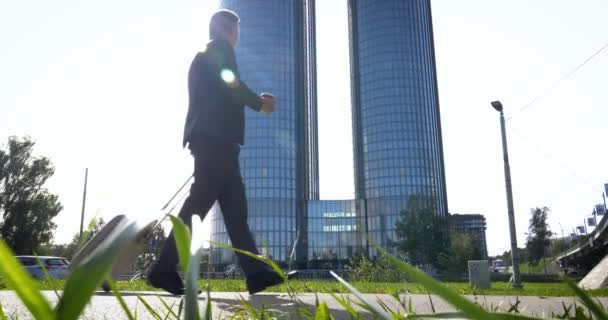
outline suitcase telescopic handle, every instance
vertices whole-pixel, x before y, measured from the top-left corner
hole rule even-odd
[[[161,211],[165,211],[165,210],[173,201],[177,196],[190,181],[193,177],[193,175],[191,175],[184,183],[175,193],[169,200],[162,208]]]
[[[168,212],[164,212],[167,208],[169,206],[188,184],[192,179],[194,175],[192,175],[188,177],[188,178],[183,184],[174,194],[167,202],[162,208],[161,211],[163,211],[163,216],[158,221],[155,225],[154,228],[158,227],[166,218],[166,216]],[[171,210],[169,212],[171,212],[175,207],[174,205]],[[180,202],[183,197],[182,197],[176,204]]]

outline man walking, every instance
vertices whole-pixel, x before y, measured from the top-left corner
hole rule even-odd
[[[178,216],[191,228],[191,216],[196,213],[203,219],[215,201],[219,201],[228,234],[234,247],[258,254],[256,245],[247,223],[247,206],[244,187],[240,171],[239,160],[240,147],[244,142],[244,107],[248,106],[254,110],[269,115],[275,111],[275,98],[270,94],[256,94],[240,80],[234,51],[239,39],[240,27],[238,14],[228,10],[220,10],[213,15],[210,21],[210,41],[204,51],[197,54],[192,63],[188,74],[189,106],[184,132],[183,145],[187,144],[194,158],[194,179],[189,196],[185,201]],[[174,294],[179,295],[184,293],[183,283],[177,271],[178,258],[173,231],[162,248],[158,264],[154,266],[148,277],[150,284]],[[283,282],[283,278],[261,261],[237,253],[239,263],[245,274],[248,291],[252,294],[262,291],[269,287]]]

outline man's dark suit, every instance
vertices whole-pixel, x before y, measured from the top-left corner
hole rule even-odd
[[[249,106],[258,112],[263,104],[260,97],[248,88],[245,83],[240,80],[233,47],[227,42],[223,40],[211,40],[204,52],[199,52],[195,57],[190,68],[188,85],[190,99],[184,134],[183,143],[196,141],[208,136],[229,143],[237,143],[242,145],[244,141],[244,106]],[[225,80],[235,80],[231,83]]]
[[[225,40],[211,40],[203,52],[198,53],[191,64],[188,81],[190,99],[184,134],[183,145],[188,145],[194,157],[194,182],[191,187],[190,193],[178,215],[187,225],[191,226],[191,215],[197,212],[203,220],[215,200],[219,200],[228,234],[234,247],[258,254],[254,239],[247,224],[247,204],[238,159],[240,147],[244,140],[244,106],[249,106],[258,112],[263,104],[261,98],[247,87],[245,83],[240,81],[233,47]],[[162,272],[176,272],[178,256],[172,231],[162,250],[159,263],[156,267]],[[237,253],[242,270],[248,276],[263,271],[268,271],[269,267],[259,261]]]

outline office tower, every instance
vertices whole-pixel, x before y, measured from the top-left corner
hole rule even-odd
[[[236,53],[241,78],[254,90],[272,92],[277,98],[277,111],[269,116],[246,109],[246,120],[245,144],[240,155],[241,172],[245,183],[249,210],[248,222],[260,251],[278,261],[286,261],[290,255],[297,235],[299,235],[297,258],[306,260],[306,200],[318,198],[318,164],[317,153],[315,33],[314,22],[314,1],[296,0],[223,0],[220,6],[235,11],[240,17],[240,40]],[[212,215],[212,241],[229,243],[228,237],[221,214],[215,206]],[[218,266],[236,262],[230,252],[214,249],[211,255],[211,264]]]
[[[351,56],[351,76],[353,111],[353,132],[355,167],[355,185],[356,197],[366,199],[367,219],[367,231],[373,240],[384,247],[390,247],[391,240],[396,240],[395,223],[401,218],[400,213],[410,207],[427,208],[440,215],[447,216],[447,208],[440,120],[430,0],[385,0],[381,1],[365,0],[348,0]]]

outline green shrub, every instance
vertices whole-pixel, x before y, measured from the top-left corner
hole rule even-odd
[[[400,282],[407,281],[407,275],[389,260],[385,254],[382,254],[373,262],[364,255],[359,255],[352,258],[348,261],[344,269],[346,276],[350,281],[373,282]]]

